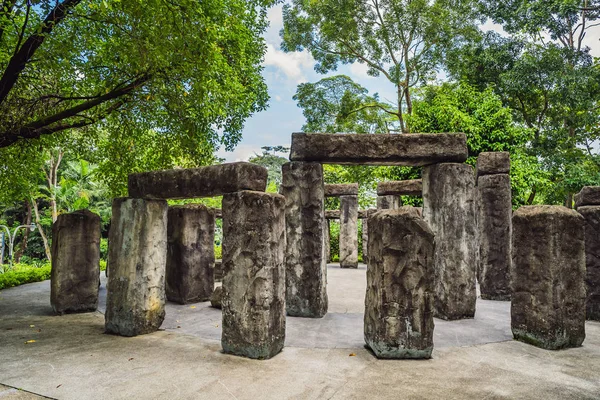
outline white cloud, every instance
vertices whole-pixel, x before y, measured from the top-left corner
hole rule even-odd
[[[240,144],[231,152],[227,152],[224,148],[220,148],[215,155],[220,158],[224,158],[226,162],[249,161],[247,160],[257,154],[263,154],[260,146]]]
[[[375,78],[367,74],[368,68],[366,63],[362,63],[354,62],[350,67],[350,71],[352,75],[357,78],[362,79],[373,79]]]
[[[300,52],[294,52],[286,53],[278,49],[273,45],[269,43],[267,46],[267,51],[264,63],[265,66],[272,66],[276,68],[281,72],[289,79],[293,81],[297,84],[306,82],[305,71],[313,68],[315,62],[311,54],[306,51]]]
[[[276,102],[277,101],[281,101],[282,100],[281,96],[277,95],[275,97]]]

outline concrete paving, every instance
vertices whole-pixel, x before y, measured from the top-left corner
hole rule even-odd
[[[357,270],[344,270],[330,264],[328,288],[331,312],[323,319],[287,318],[286,347],[282,353],[269,361],[258,361],[222,354],[220,350],[220,312],[204,303],[182,306],[168,303],[167,316],[160,332],[129,338],[103,334],[104,315],[100,312],[54,317],[49,302],[49,282],[42,282],[0,291],[0,385],[0,394],[28,396],[33,394],[13,390],[17,388],[53,398],[68,399],[152,399],[156,398],[207,399],[346,399],[379,398],[452,399],[475,398],[498,399],[600,399],[600,323],[586,323],[587,338],[582,348],[548,352],[510,339],[510,303],[478,300],[476,319],[451,322],[436,320],[434,359],[424,361],[378,360],[364,348],[362,316],[366,280],[364,266]],[[106,294],[103,283],[101,290],[101,310]],[[37,397],[13,397],[19,399]]]

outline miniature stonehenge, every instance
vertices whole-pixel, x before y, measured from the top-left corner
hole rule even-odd
[[[207,301],[222,309],[222,351],[254,359],[269,359],[284,348],[286,317],[322,318],[328,313],[327,272],[330,251],[329,220],[340,219],[340,268],[358,268],[358,219],[362,219],[363,260],[368,264],[364,320],[364,340],[378,358],[430,358],[433,350],[434,317],[450,320],[474,318],[479,280],[482,299],[511,300],[511,325],[514,338],[547,349],[581,346],[585,336],[585,319],[600,320],[600,187],[584,187],[575,199],[577,212],[561,206],[526,206],[512,212],[509,153],[480,153],[476,170],[465,162],[468,154],[465,134],[413,134],[391,135],[329,134],[293,134],[290,162],[283,165],[280,194],[266,193],[268,171],[262,166],[241,162],[203,167],[131,174],[129,178],[129,197],[114,199],[111,225],[105,332],[128,337],[157,331],[165,318],[165,301],[184,303]],[[51,304],[57,314],[95,310],[98,302],[100,218],[87,210],[61,215],[53,226]],[[376,209],[358,210],[358,184],[323,184],[323,163],[345,164],[423,166],[422,179],[378,183]],[[166,200],[210,197],[223,195],[222,210],[196,204],[169,206]],[[222,266],[214,254],[215,218],[223,218]],[[402,205],[400,196],[423,196],[423,209]],[[325,210],[325,197],[339,197],[340,210]],[[222,285],[215,289],[215,281],[221,279]]]

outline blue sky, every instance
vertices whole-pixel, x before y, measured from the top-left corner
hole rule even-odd
[[[269,10],[270,27],[264,35],[268,48],[265,57],[263,75],[268,86],[271,99],[267,110],[254,115],[246,121],[242,140],[232,152],[226,152],[222,149],[216,154],[228,162],[239,161],[245,161],[255,154],[261,154],[261,146],[271,146],[280,145],[289,146],[292,132],[299,132],[305,121],[301,111],[292,98],[296,91],[297,85],[304,82],[315,82],[326,76],[341,74],[348,75],[356,82],[368,89],[371,94],[378,93],[382,100],[388,100],[393,103],[394,95],[394,87],[383,78],[374,78],[367,75],[365,66],[358,63],[351,65],[341,65],[338,70],[325,75],[317,74],[314,70],[314,60],[310,54],[306,52],[284,53],[280,48],[280,41],[279,32],[283,26],[282,17],[282,4]],[[587,43],[592,49],[592,54],[600,57],[600,47],[598,43],[600,28],[594,32],[588,32]],[[482,26],[481,29],[502,32],[500,27],[489,22]]]

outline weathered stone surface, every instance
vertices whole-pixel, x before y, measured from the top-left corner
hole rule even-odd
[[[383,196],[377,196],[377,210],[392,209],[399,209],[402,205],[402,200],[400,196],[396,195],[387,195]]]
[[[261,166],[246,162],[236,162],[189,169],[176,169],[130,174],[128,181],[129,196],[136,198],[179,199],[217,196],[242,190],[248,190],[265,191],[267,182],[267,169]]]
[[[200,204],[190,204],[182,206],[173,206],[168,209],[168,239],[166,273],[166,295],[168,300],[182,304],[207,301],[212,293],[214,286],[214,237],[215,217],[212,209]]]
[[[374,210],[377,211],[374,209],[363,209],[358,211],[358,218],[361,219],[367,219],[369,216],[369,212],[370,210]]]
[[[325,191],[324,193],[325,197],[338,197],[344,195],[358,195],[358,183],[351,184],[325,184],[324,187]]]
[[[369,218],[369,260],[367,272],[367,290],[365,303],[364,330],[365,341],[378,358],[412,359],[421,358],[430,358],[433,349],[434,313],[433,303],[434,253],[435,246],[434,235],[426,223],[412,207],[403,207],[396,210],[387,210],[379,211]]]
[[[358,196],[340,196],[340,209],[341,213],[340,218],[339,255],[340,264],[341,268],[358,268]]]
[[[586,319],[600,321],[600,206],[581,206],[577,211],[585,218],[585,242],[586,264],[586,286],[587,290],[586,305]]]
[[[214,281],[217,282],[221,282],[223,277],[222,260],[220,259],[216,259],[214,265],[213,273]]]
[[[575,195],[575,203],[576,207],[586,206],[591,205],[600,205],[600,186],[585,186],[579,193]]]
[[[415,134],[333,134],[311,133],[293,133],[292,138],[290,161],[312,161],[333,164],[403,165],[410,166],[422,166],[442,162],[462,162],[467,159],[468,153],[465,134],[461,133]]]
[[[584,280],[586,271],[585,261],[584,218],[576,212],[561,206],[526,206],[518,209],[513,216],[512,270],[511,327],[515,339],[546,349],[556,349],[580,346],[585,338],[585,301],[586,293]]]
[[[379,182],[377,186],[377,193],[379,196],[394,195],[418,196],[422,196],[422,179],[415,179],[413,180],[393,181],[389,181]]]
[[[484,175],[478,178],[478,188],[480,199],[479,231],[480,235],[480,267],[478,273],[478,277],[480,285],[481,298],[492,300],[510,300],[511,289],[510,282],[511,250],[512,218],[511,184],[509,175],[505,174]]]
[[[362,218],[362,255],[363,263],[368,264],[368,218],[364,218],[363,220]]]
[[[223,286],[219,286],[215,288],[210,298],[211,306],[215,308],[220,309],[222,308],[222,306]]]
[[[325,219],[340,219],[340,210],[326,210],[325,209],[324,214]]]
[[[331,242],[330,231],[331,233],[330,220],[326,219],[324,223],[324,235],[325,255],[325,259],[326,263],[329,263],[331,259]]]
[[[435,269],[435,316],[449,320],[474,317],[476,297],[475,275],[479,260],[477,216],[478,218],[477,194],[475,186],[475,175],[471,166],[465,164],[445,163],[426,167],[423,171],[423,216],[436,236]]]
[[[109,274],[105,320],[105,332],[128,336],[134,336],[157,331],[165,318],[165,278],[167,247],[167,214],[168,206],[166,201],[122,198],[113,199],[109,254]]]
[[[52,244],[51,251],[52,257],[51,280],[51,304],[55,313],[60,314],[76,312],[96,311],[98,304],[98,291],[100,275],[100,247],[101,229],[99,216],[87,210],[80,210],[72,213],[59,215],[52,227]]]
[[[285,264],[286,274],[286,302],[287,314],[291,316],[319,318],[327,314],[328,302],[326,287],[327,275],[327,251],[325,244],[323,227],[325,223],[324,214],[324,196],[323,173],[322,165],[318,163],[291,162],[282,166],[282,175],[281,193],[286,199],[285,203],[286,241],[287,239]]]
[[[212,208],[214,215],[216,219],[222,219],[222,209],[216,208]]]
[[[509,174],[510,170],[510,156],[509,152],[483,152],[478,155],[476,167],[478,177],[480,176],[494,174]]]
[[[249,191],[226,194],[223,198],[223,262],[222,337],[221,341],[224,352],[256,359],[264,359],[271,358],[283,349],[285,337],[285,269],[284,263],[285,243],[285,199],[282,195]]]

